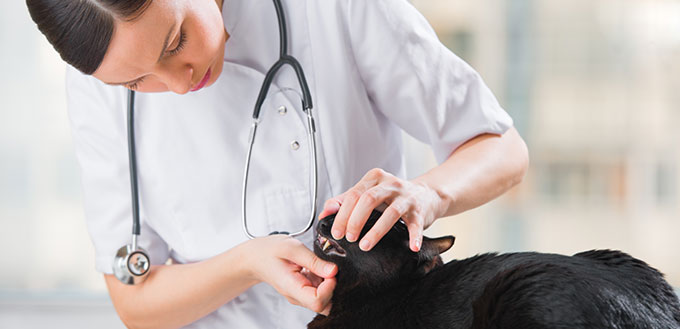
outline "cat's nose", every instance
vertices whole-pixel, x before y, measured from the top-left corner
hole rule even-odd
[[[330,228],[332,224],[332,219],[328,218],[324,218],[326,219],[321,219],[318,224],[318,228],[319,232],[327,233],[330,232]]]

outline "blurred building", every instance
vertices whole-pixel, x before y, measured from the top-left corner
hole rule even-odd
[[[677,235],[680,231],[680,71],[680,0],[646,0],[626,1],[600,0],[551,1],[521,0],[456,1],[446,0],[420,0],[413,2],[431,22],[443,42],[478,70],[515,120],[516,125],[528,143],[531,156],[530,171],[523,185],[485,210],[474,211],[448,223],[463,234],[470,233],[472,237],[487,237],[463,248],[457,257],[495,249],[506,250],[532,250],[570,253],[593,248],[612,248],[621,249],[645,260],[665,273],[676,286],[680,285],[680,266],[676,252],[680,247]]]

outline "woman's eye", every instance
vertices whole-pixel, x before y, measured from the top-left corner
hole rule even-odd
[[[184,48],[186,41],[186,36],[182,29],[181,31],[180,29],[180,35],[178,45],[173,49],[166,52],[170,55],[174,55],[178,53]]]
[[[141,78],[139,79],[133,83],[127,85],[126,87],[129,89],[133,90],[137,90],[139,86],[143,81],[145,79]]]

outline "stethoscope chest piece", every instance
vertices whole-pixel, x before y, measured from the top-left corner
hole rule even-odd
[[[117,251],[114,261],[113,267],[114,275],[123,283],[131,285],[138,284],[144,281],[148,275],[150,266],[150,261],[148,255],[145,250],[139,247],[135,248],[130,244],[122,247]]]

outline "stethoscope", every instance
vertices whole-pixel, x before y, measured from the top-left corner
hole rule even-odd
[[[313,197],[310,215],[306,226],[302,229],[292,233],[280,231],[273,231],[268,235],[281,234],[288,235],[293,237],[301,235],[310,230],[313,224],[316,213],[318,173],[315,134],[316,129],[312,112],[312,99],[302,67],[296,59],[287,53],[287,47],[288,41],[285,16],[280,0],[273,0],[277,15],[280,41],[280,56],[277,62],[270,68],[265,77],[255,104],[252,123],[248,140],[249,145],[246,160],[243,178],[242,195],[242,223],[245,234],[251,239],[258,237],[249,231],[247,223],[246,210],[246,197],[251,156],[262,106],[275,76],[284,65],[290,65],[295,71],[302,93],[302,108],[307,118],[307,131],[310,153],[310,165],[313,169],[312,184]],[[137,244],[140,233],[140,220],[138,183],[134,129],[134,112],[135,94],[134,90],[129,90],[127,100],[127,121],[129,166],[131,187],[133,223],[131,243],[122,247],[117,251],[113,264],[114,275],[123,283],[131,285],[143,282],[149,273],[151,263],[147,252]]]

